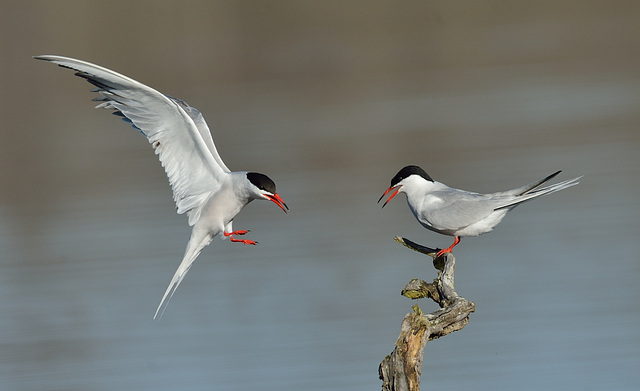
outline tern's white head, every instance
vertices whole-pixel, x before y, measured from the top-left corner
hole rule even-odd
[[[378,201],[379,202],[390,192],[395,189],[395,191],[387,200],[383,205],[383,207],[395,197],[399,192],[406,192],[406,189],[403,189],[403,186],[411,186],[414,182],[425,183],[424,181],[434,183],[433,179],[420,167],[414,165],[410,165],[403,168],[392,178],[390,187],[385,191]]]
[[[276,185],[269,177],[263,174],[254,172],[247,172],[246,177],[250,184],[248,188],[250,199],[262,199],[272,201],[286,213],[289,208],[276,191]]]

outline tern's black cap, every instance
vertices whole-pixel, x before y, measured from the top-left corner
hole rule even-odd
[[[423,169],[418,166],[410,165],[403,168],[392,178],[391,183],[391,187],[395,186],[401,181],[406,178],[412,175],[418,175],[428,181],[433,182],[433,180]]]
[[[266,191],[272,194],[276,194],[276,186],[274,182],[266,175],[254,172],[249,172],[245,175],[249,181],[259,189]]]

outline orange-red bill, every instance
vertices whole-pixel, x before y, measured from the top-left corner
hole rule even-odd
[[[286,213],[289,208],[279,195],[277,193],[273,195],[271,195],[265,194],[266,197],[277,205]]]
[[[401,186],[392,186],[387,189],[379,199],[378,202],[379,203],[382,199],[384,197],[390,192],[395,189],[397,190],[385,201],[385,202],[382,207],[382,208],[396,196],[399,192]]]

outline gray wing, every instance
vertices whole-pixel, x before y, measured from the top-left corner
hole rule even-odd
[[[449,232],[453,232],[484,219],[493,212],[497,204],[495,200],[486,195],[464,191],[456,189],[445,190],[432,192],[424,202],[430,203],[429,207],[424,209],[425,211],[419,218],[420,222],[440,231]]]
[[[539,181],[509,191],[489,194],[480,194],[457,189],[449,188],[430,193],[423,202],[428,203],[421,216],[417,216],[422,224],[441,232],[450,233],[462,229],[487,217],[497,210],[508,208],[513,208],[519,204],[544,195],[559,191],[578,184],[582,176],[544,187],[539,187],[560,173],[559,171]]]
[[[193,121],[197,128],[203,140],[216,161],[226,172],[230,172],[230,171],[222,160],[216,148],[212,138],[210,130],[200,111],[195,108],[190,106],[183,100],[165,95],[174,102],[181,106],[181,107]]]
[[[76,59],[51,55],[33,57],[36,59],[48,61],[78,71],[76,75],[85,79],[97,87],[94,91],[102,95],[94,100],[101,102],[96,108],[114,109],[114,114],[122,116],[148,138],[167,174],[172,190],[178,213],[189,212],[189,224],[193,225],[199,216],[200,208],[212,193],[220,188],[223,178],[229,171],[217,152],[208,128],[200,112],[180,100],[169,97],[151,88],[128,77],[103,67]]]

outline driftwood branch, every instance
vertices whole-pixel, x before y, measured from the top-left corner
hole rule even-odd
[[[425,346],[429,340],[433,340],[463,328],[468,323],[470,313],[475,312],[475,304],[461,297],[456,293],[454,283],[455,259],[451,253],[446,253],[442,257],[436,258],[437,249],[432,249],[418,244],[404,238],[396,237],[396,241],[408,248],[433,257],[433,263],[438,272],[438,277],[430,283],[417,279],[410,281],[402,291],[402,295],[414,299],[429,297],[442,308],[429,314],[424,314],[417,304],[412,307],[414,312],[406,315],[402,323],[400,335],[396,342],[394,351],[383,360],[379,367],[379,376],[383,382],[382,391],[419,391],[422,364]]]

